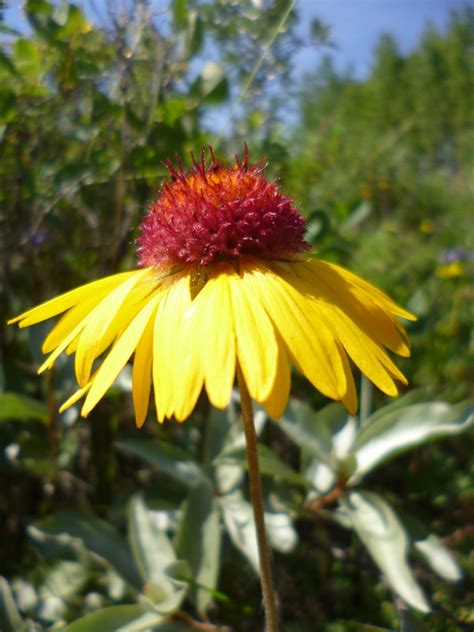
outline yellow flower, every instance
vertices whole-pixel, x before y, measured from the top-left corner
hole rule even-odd
[[[458,261],[455,261],[438,267],[436,271],[437,276],[442,279],[456,278],[462,276],[464,272],[464,267],[462,263]]]
[[[181,422],[190,415],[204,386],[212,404],[221,409],[229,403],[238,361],[252,398],[263,405],[275,419],[281,416],[289,399],[291,363],[325,396],[342,401],[352,414],[357,409],[357,397],[349,359],[381,390],[392,397],[398,393],[395,381],[407,382],[385,351],[385,347],[399,355],[410,355],[406,334],[398,318],[415,319],[381,291],[340,266],[305,256],[304,221],[290,198],[263,177],[261,165],[248,165],[247,153],[228,168],[220,163],[211,152],[211,163],[207,166],[203,156],[190,172],[170,167],[172,179],[164,184],[159,198],[151,207],[142,224],[138,247],[140,269],[121,273],[84,285],[26,312],[10,321],[24,328],[63,313],[43,343],[43,352],[50,354],[38,372],[51,368],[61,353],[75,354],[75,369],[79,390],[61,407],[62,411],[85,396],[81,414],[86,417],[101,399],[133,354],[132,390],[137,426],[141,426],[146,419],[152,385],[159,422],[172,417]]]

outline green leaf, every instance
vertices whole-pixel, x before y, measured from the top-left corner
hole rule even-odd
[[[460,566],[451,553],[444,545],[440,539],[434,534],[429,534],[426,538],[417,540],[414,543],[415,548],[423,557],[435,573],[447,581],[455,582],[462,579],[462,571]]]
[[[70,560],[55,560],[45,566],[41,590],[42,595],[49,593],[51,595],[64,601],[69,599],[75,595],[83,588],[89,577],[89,570],[87,565],[81,562]]]
[[[336,471],[325,463],[316,458],[312,458],[305,470],[304,473],[305,478],[310,484],[320,494],[325,494],[333,488],[337,482],[337,476]]]
[[[240,491],[235,491],[219,498],[219,503],[223,512],[224,522],[229,535],[236,548],[241,551],[250,563],[257,574],[259,571],[259,559],[255,527],[252,508]]]
[[[13,77],[17,77],[18,73],[9,55],[7,55],[1,48],[0,50],[0,67],[2,67],[8,71]]]
[[[412,390],[405,394],[395,398],[377,410],[361,421],[361,427],[375,423],[378,419],[383,417],[387,414],[414,404],[425,403],[431,399],[431,392],[429,388],[425,387],[421,387]]]
[[[40,72],[41,66],[41,56],[36,46],[29,40],[22,38],[16,40],[13,49],[13,56],[16,68],[21,73],[27,75],[35,76]]]
[[[19,31],[8,26],[4,24],[0,24],[0,33],[6,34],[7,35],[11,35],[19,37],[21,35],[20,31]]]
[[[172,545],[166,533],[158,527],[140,495],[136,495],[130,500],[128,509],[129,527],[129,535],[132,549],[136,563],[146,583],[145,593],[153,603],[156,610],[163,614],[175,611],[179,606],[185,596],[187,585],[182,582],[177,582],[172,575],[174,571],[173,567],[176,562],[176,555]]]
[[[313,244],[324,237],[330,228],[330,220],[328,215],[325,210],[317,209],[310,214],[307,221],[306,238],[311,244]]]
[[[385,415],[378,414],[376,419],[372,424],[369,418],[359,433],[351,451],[357,462],[356,470],[350,481],[351,485],[357,482],[370,471],[383,462],[420,444],[447,436],[455,435],[465,431],[474,424],[474,417],[469,406],[465,404],[460,404],[453,406],[446,403],[434,402],[417,404],[390,411]]]
[[[349,231],[356,229],[361,224],[369,218],[373,211],[373,205],[371,201],[367,200],[362,200],[355,206],[347,220],[343,221],[342,228]]]
[[[213,462],[214,468],[214,476],[219,493],[226,494],[236,489],[241,483],[245,475],[245,471],[242,465],[242,461],[231,463],[216,458]],[[227,432],[221,444],[221,453],[225,454],[235,449],[245,449],[246,442],[241,419],[239,417],[232,422],[228,427]],[[256,409],[254,417],[254,423],[257,436],[262,432],[267,420],[267,414],[261,409]]]
[[[269,542],[272,548],[282,553],[289,553],[293,551],[298,541],[298,537],[291,518],[287,512],[275,512],[265,511],[265,524]]]
[[[200,614],[204,616],[207,609],[212,599],[212,594],[216,587],[220,563],[221,535],[220,516],[213,489],[207,480],[203,480],[191,489],[184,504],[182,518],[177,536],[176,546],[179,557],[186,560],[190,567],[195,585],[192,590],[192,597]]]
[[[147,439],[127,439],[122,441],[117,442],[116,445],[120,450],[143,459],[159,471],[164,473],[187,486],[192,486],[198,483],[205,475],[199,465],[192,459],[188,453],[173,446],[162,443],[160,445],[151,442]]]
[[[199,86],[200,96],[202,100],[208,103],[218,103],[226,99],[228,95],[228,81],[223,68],[218,64],[214,62],[208,62],[204,67],[199,78]]]
[[[187,18],[188,4],[187,0],[172,0],[172,9],[173,21],[174,25],[177,30],[182,30],[186,26]]]
[[[380,495],[370,492],[352,492],[340,498],[341,505],[347,512],[351,520],[353,527],[368,550],[370,554],[393,588],[409,605],[423,612],[430,612],[430,607],[408,564],[409,538],[404,528],[392,507]]]
[[[308,404],[295,399],[291,399],[284,416],[278,424],[291,439],[305,451],[315,456],[331,468],[334,464],[332,454],[332,437],[345,426],[348,414],[340,403],[330,404],[317,413]]]
[[[140,495],[134,495],[130,501],[128,507],[129,537],[133,554],[138,568],[145,582],[150,582],[158,584],[164,580],[165,574],[165,569],[176,561],[176,555],[173,547],[166,533],[158,527]]]
[[[35,13],[47,16],[52,15],[53,9],[51,3],[46,0],[27,0],[25,8],[25,13]]]
[[[241,422],[232,421],[228,412],[229,408],[222,410],[211,407],[209,415],[206,421],[205,430],[203,450],[203,460],[207,467],[212,467],[212,462],[224,448],[226,440],[228,440],[230,428],[237,426],[241,433],[242,427]]]
[[[63,543],[69,541],[79,540],[88,551],[105,559],[128,583],[141,590],[142,582],[127,543],[117,531],[108,523],[92,515],[71,511],[52,515],[38,522],[30,533],[33,538],[37,537],[35,531],[43,532],[48,535],[57,536],[59,541]]]
[[[412,515],[402,514],[401,518],[408,532],[412,545],[434,572],[447,581],[456,582],[462,578],[462,569],[448,548],[444,545],[439,537],[429,531],[425,525]]]
[[[48,417],[48,410],[46,405],[39,401],[18,393],[8,392],[0,394],[0,420],[32,420],[46,422]]]
[[[8,581],[4,578],[0,576],[0,630],[3,632],[22,632],[25,630],[25,626],[14,600],[12,592]]]
[[[247,502],[241,491],[236,491],[218,498],[222,511],[226,528],[233,543],[244,555],[258,574],[259,571],[259,559],[253,511],[251,504]],[[297,541],[297,535],[290,517],[287,513],[265,511],[265,520],[269,541],[274,548],[285,553],[293,549]]]
[[[57,32],[56,37],[63,40],[68,40],[72,37],[85,32],[91,29],[90,25],[87,21],[82,11],[77,7],[71,4],[64,4],[55,12],[54,17],[57,24],[61,27]],[[61,15],[60,12],[63,9],[65,9]]]
[[[403,609],[400,613],[400,621],[401,625],[400,632],[430,632],[430,628],[426,626],[424,622],[420,618],[416,616],[407,609]]]
[[[120,606],[113,606],[98,610],[79,619],[63,628],[63,632],[138,632],[143,630],[149,630],[163,621],[163,616],[146,608],[144,605],[122,605]]]
[[[185,55],[189,57],[194,56],[202,47],[204,39],[204,32],[203,23],[197,12],[193,10],[194,11],[188,11],[187,18],[187,27],[185,33]]]
[[[261,443],[258,447],[259,462],[261,474],[281,479],[299,485],[307,486],[307,482],[303,476],[296,472],[279,458],[271,449]],[[243,469],[248,469],[248,464],[245,447],[237,447],[223,452],[217,459],[215,463],[224,464],[231,464],[237,462]]]
[[[71,7],[66,1],[54,11],[53,15],[53,19],[55,23],[59,26],[64,26],[67,22]]]

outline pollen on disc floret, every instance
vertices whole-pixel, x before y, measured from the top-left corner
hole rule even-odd
[[[141,225],[138,246],[139,264],[144,267],[183,264],[207,265],[217,261],[234,259],[244,256],[279,260],[293,258],[310,247],[304,239],[305,221],[289,196],[283,195],[276,183],[267,180],[263,175],[265,167],[260,164],[249,164],[247,148],[241,160],[237,158],[232,166],[221,164],[210,147],[210,160],[208,165],[203,150],[200,161],[193,160],[193,167],[186,171],[179,162],[178,169],[167,163],[172,180],[164,182],[158,198],[151,206]]]

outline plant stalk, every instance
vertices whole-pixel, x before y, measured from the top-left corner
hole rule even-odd
[[[241,408],[245,434],[250,492],[256,529],[259,554],[260,575],[263,597],[263,602],[265,614],[265,632],[278,632],[279,627],[275,593],[272,576],[271,565],[271,552],[268,545],[265,526],[263,497],[257,447],[257,438],[254,424],[252,403],[245,380],[240,367],[237,365],[237,377],[241,398]]]

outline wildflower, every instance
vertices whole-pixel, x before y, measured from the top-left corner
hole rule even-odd
[[[462,276],[464,272],[464,267],[462,262],[458,261],[453,261],[440,266],[436,270],[436,275],[441,279],[445,279],[456,278]]]
[[[238,362],[252,399],[264,405],[273,418],[281,417],[289,396],[291,363],[326,397],[342,401],[352,414],[357,409],[357,397],[349,358],[375,385],[388,395],[397,395],[396,381],[407,382],[385,351],[385,347],[401,356],[410,355],[406,334],[398,318],[414,319],[411,314],[397,306],[388,296],[344,268],[305,255],[310,246],[304,240],[305,222],[289,197],[283,195],[276,184],[263,178],[264,166],[249,164],[247,152],[231,166],[223,165],[212,152],[208,165],[203,155],[190,170],[168,166],[172,179],[164,183],[159,197],[143,220],[138,245],[139,268],[84,285],[26,312],[10,321],[24,327],[63,314],[44,341],[43,352],[50,354],[38,372],[51,368],[61,353],[75,354],[75,369],[79,390],[61,407],[61,411],[85,397],[81,413],[86,417],[101,399],[133,354],[133,399],[137,425],[142,426],[147,415],[152,384],[159,422],[174,417],[180,422],[190,415],[204,386],[212,405],[222,409],[230,400]]]

